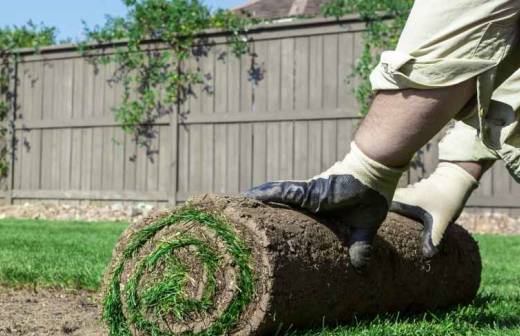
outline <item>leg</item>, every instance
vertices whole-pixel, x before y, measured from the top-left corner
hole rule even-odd
[[[449,225],[458,218],[472,192],[478,187],[478,182],[487,169],[489,169],[498,158],[498,154],[489,149],[478,139],[476,129],[458,121],[440,143],[440,156],[441,162],[433,174],[415,184],[397,190],[392,203],[391,210],[401,214],[421,221],[424,225],[423,236],[423,254],[427,257],[433,257],[438,251],[444,234]]]
[[[401,167],[407,165],[415,153],[443,128],[466,104],[475,95],[475,80],[470,80],[455,86],[431,90],[414,90],[384,91],[377,94],[370,111],[355,136],[355,142],[366,155],[377,161],[390,167]]]
[[[484,173],[492,167],[495,161],[491,159],[479,161],[458,161],[452,162],[455,164],[466,171],[466,172],[472,176],[475,180],[480,181]]]

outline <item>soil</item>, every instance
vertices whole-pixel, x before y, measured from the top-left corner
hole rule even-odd
[[[96,302],[97,298],[95,293],[79,291],[67,291],[60,289],[16,289],[0,287],[0,336],[51,336],[67,335],[76,336],[87,336],[108,335],[100,321],[100,307]]]

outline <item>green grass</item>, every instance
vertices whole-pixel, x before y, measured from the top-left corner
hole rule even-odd
[[[97,289],[104,269],[109,260],[113,244],[126,225],[121,223],[95,223],[13,220],[0,220],[0,283],[11,285],[23,285],[32,284],[76,288]],[[520,335],[520,237],[478,236],[484,266],[482,287],[476,300],[472,305],[448,311],[431,312],[423,315],[403,316],[396,314],[355,322],[353,326],[296,333],[291,335],[306,336],[348,336],[437,335]]]
[[[13,286],[30,285],[57,286],[70,288],[95,290],[99,288],[102,275],[111,257],[112,249],[118,237],[128,224],[122,223],[93,223],[62,221],[8,220],[0,220],[0,284]]]

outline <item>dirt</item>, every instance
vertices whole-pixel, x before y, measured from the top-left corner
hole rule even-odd
[[[82,291],[67,291],[59,289],[13,289],[0,287],[0,336],[51,336],[67,335],[74,336],[87,336],[108,335],[100,321],[100,307],[96,302],[96,294]]]

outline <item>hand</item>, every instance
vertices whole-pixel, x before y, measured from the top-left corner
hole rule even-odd
[[[423,253],[425,257],[430,258],[437,254],[445,232],[450,224],[458,218],[471,194],[478,186],[477,180],[462,168],[453,163],[446,162],[442,162],[431,176],[405,188],[399,188],[396,192],[391,207],[391,211],[401,214],[410,218],[422,221],[423,225],[422,246]]]
[[[350,233],[348,243],[351,262],[358,269],[365,267],[369,261],[372,249],[372,243],[378,229],[386,217],[393,194],[404,169],[392,169],[374,161],[362,153],[355,143],[352,143],[352,150],[345,158],[323,173],[306,181],[286,181],[270,182],[254,188],[246,192],[245,196],[266,202],[282,203],[304,209],[316,213],[336,214],[349,223]]]

